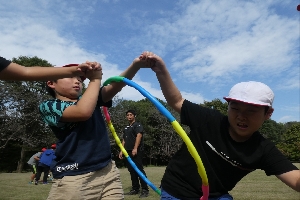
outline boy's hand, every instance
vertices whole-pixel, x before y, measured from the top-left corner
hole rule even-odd
[[[123,159],[123,155],[122,151],[120,151],[119,156],[120,159]]]
[[[77,67],[77,71],[79,71],[85,73],[87,71],[97,70],[100,69],[102,70],[102,68],[100,64],[96,62],[92,62],[86,61],[86,63],[79,64]]]
[[[86,76],[86,72],[96,70],[100,70],[98,69],[102,70],[101,65],[99,63],[95,62],[91,62],[87,61],[86,63],[79,64],[78,66],[74,66],[74,68],[77,70],[73,73],[77,76]]]
[[[86,64],[88,64],[91,68],[93,70],[90,70],[86,71],[84,76],[90,80],[97,79],[101,80],[102,78],[103,73],[102,72],[102,68],[100,63],[94,62],[88,62],[87,60]]]
[[[151,52],[145,51],[147,52],[143,52],[139,57],[139,61],[140,59],[143,64],[144,64],[144,67],[149,68],[150,68],[155,72],[157,73],[162,71],[162,70],[166,68],[164,61],[157,55]]]
[[[137,154],[137,149],[133,149],[132,152],[132,156],[136,156]]]

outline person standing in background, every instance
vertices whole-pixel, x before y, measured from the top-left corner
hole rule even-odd
[[[142,157],[143,159],[143,127],[140,123],[135,121],[136,113],[134,110],[128,110],[126,113],[126,117],[129,123],[129,125],[125,127],[125,128],[123,132],[123,137],[122,144],[128,153],[128,154],[139,170],[146,176],[146,174],[143,168]],[[148,187],[146,183],[138,174],[130,164],[126,159],[126,161],[127,167],[131,177],[132,185],[132,189],[127,193],[124,194],[127,195],[134,195],[139,194],[140,188],[141,186],[142,190],[141,193],[139,197],[142,198],[146,197],[149,195],[149,191]],[[123,160],[123,158],[122,150],[119,154],[119,158]]]

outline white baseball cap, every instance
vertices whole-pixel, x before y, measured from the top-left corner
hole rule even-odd
[[[272,90],[266,85],[264,83],[252,81],[248,81],[250,82],[241,82],[233,86],[229,92],[229,93],[228,97],[224,97],[224,99],[228,102],[232,100],[260,106],[272,106],[272,105],[274,98],[274,94]]]

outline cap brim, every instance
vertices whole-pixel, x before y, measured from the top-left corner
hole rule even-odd
[[[259,103],[255,102],[251,102],[238,99],[231,98],[227,97],[223,97],[223,100],[224,98],[227,102],[231,101],[235,101],[244,103],[253,105],[258,106],[271,106],[268,104]]]

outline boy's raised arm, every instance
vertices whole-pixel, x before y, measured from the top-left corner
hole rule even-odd
[[[179,113],[181,112],[181,108],[184,100],[180,92],[174,83],[169,73],[163,60],[158,56],[151,52],[144,52],[140,57],[141,59],[145,59],[147,60],[147,64],[150,64],[151,69],[155,72],[158,80],[160,84],[161,89],[165,98],[167,102],[173,109]]]
[[[0,72],[0,79],[2,80],[25,81],[41,81],[54,80],[62,78],[67,78],[77,76],[81,76],[85,74],[85,71],[92,70],[93,68],[90,64],[86,63],[81,64],[77,66],[69,67],[41,67],[37,66],[31,67],[25,67],[16,63],[11,62],[9,65]]]
[[[122,82],[118,83],[114,82],[102,88],[102,98],[104,102],[110,101],[118,92],[120,92],[123,87],[127,85],[126,84]],[[118,76],[120,76],[125,77],[131,80],[133,78],[140,68],[145,67],[146,60],[145,59],[143,60],[139,58],[135,58],[129,67],[123,72]]]

